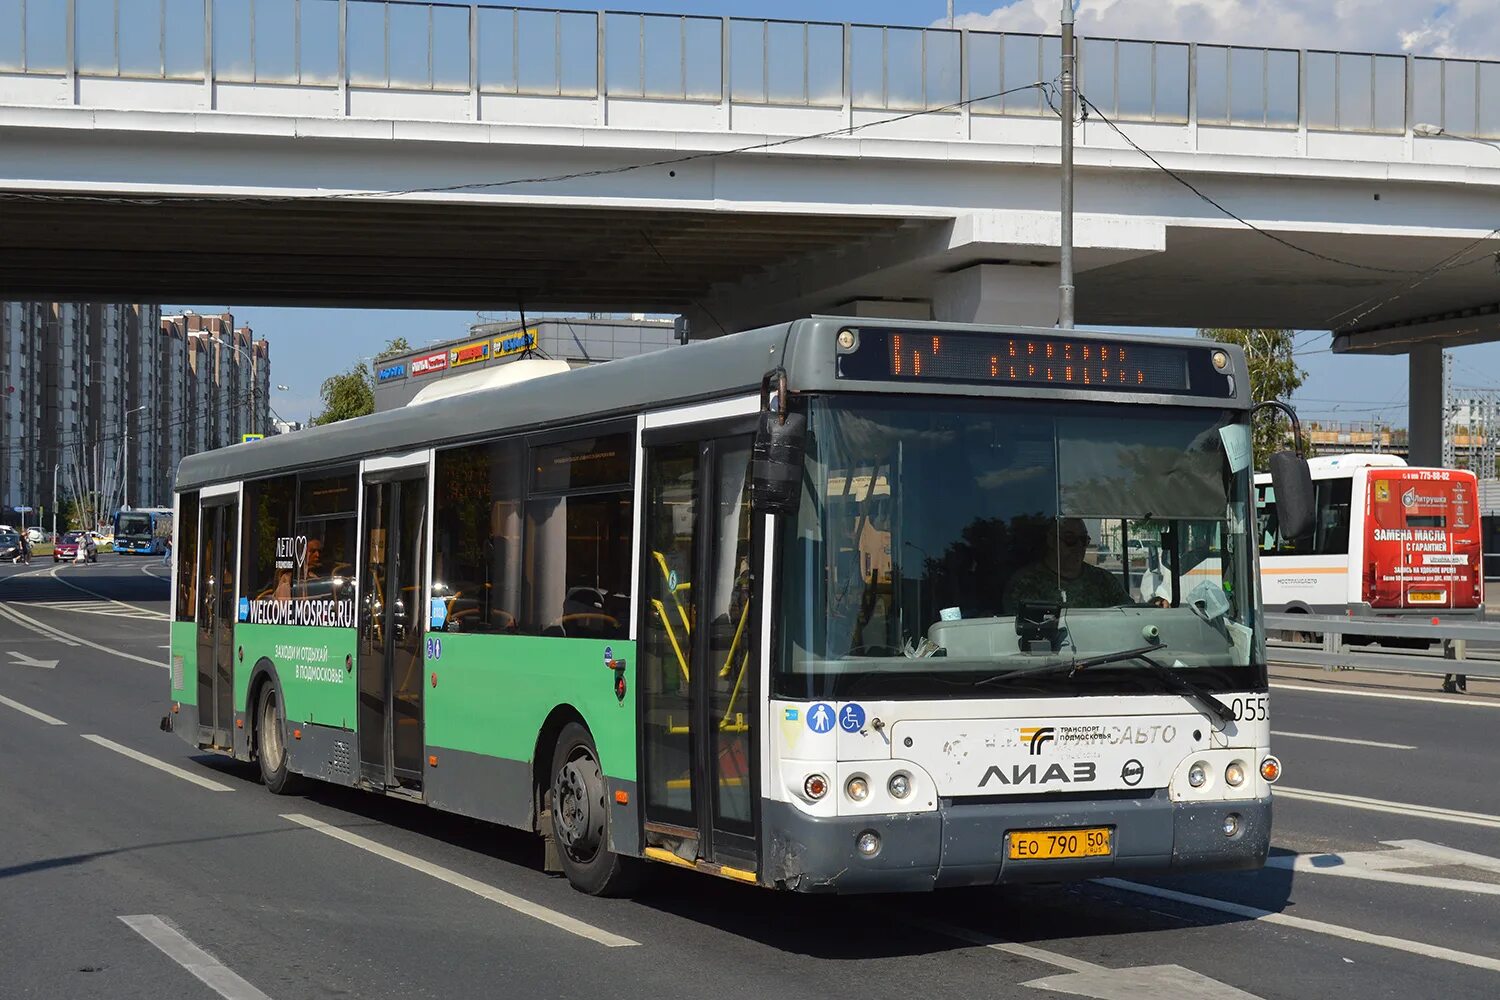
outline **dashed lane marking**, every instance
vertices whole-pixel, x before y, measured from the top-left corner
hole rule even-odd
[[[231,787],[193,773],[182,768],[166,763],[155,758],[95,734],[82,734],[82,738],[134,760],[173,776],[212,791],[229,792],[234,791]]]
[[[1273,789],[1273,797],[1310,801],[1337,806],[1496,829],[1500,829],[1500,816],[1408,803],[1383,800],[1339,793],[1292,788],[1276,785]]]
[[[1126,892],[1139,894],[1233,915],[1243,918],[1282,926],[1490,971],[1500,972],[1500,958],[1470,953],[1400,937],[1377,934],[1359,929],[1261,909],[1220,899],[1195,895],[1161,887],[1105,877],[1095,882]]]
[[[60,577],[58,574],[63,566],[59,565],[52,568],[48,575],[69,588],[114,606],[131,610],[159,620],[165,620],[167,616],[165,613],[131,604],[109,597]]]
[[[1475,701],[1454,697],[1443,697],[1357,689],[1348,687],[1330,685],[1326,686],[1292,684],[1271,682],[1270,689],[1349,696],[1432,703],[1458,707],[1500,709],[1500,700]]]
[[[65,722],[52,716],[3,696],[0,696],[0,705],[4,705],[47,724],[55,726],[65,726]]]
[[[30,608],[61,611],[147,621],[167,621],[166,614],[90,600],[75,600],[47,601],[29,600],[10,602],[14,605]]]
[[[49,640],[56,641],[68,646],[76,647],[80,645],[79,641],[57,633],[30,618],[12,610],[13,605],[0,602],[0,617]]]
[[[1081,959],[1029,945],[1005,940],[942,921],[925,919],[908,920],[909,923],[940,934],[1003,953],[1066,970],[1066,974],[1050,976],[1024,983],[1027,987],[1105,1000],[1137,1000],[1142,997],[1168,996],[1178,1000],[1260,1000],[1256,996],[1178,965],[1109,968]]]
[[[639,942],[593,926],[575,918],[499,889],[467,876],[302,814],[283,814],[282,818],[468,891],[517,912],[607,947],[625,947],[638,946]]]
[[[153,914],[121,915],[120,920],[163,953],[226,1000],[272,1000],[269,996],[224,965],[169,924],[161,917]]]
[[[112,655],[163,669],[169,668],[167,663],[115,649],[75,635],[70,635],[52,626],[43,623],[17,610],[14,605],[0,604],[0,615],[8,617],[22,625],[65,644],[75,646],[81,644]]]
[[[1377,748],[1408,751],[1418,749],[1416,746],[1350,738],[1272,730],[1271,735],[1275,737],[1312,740]]]

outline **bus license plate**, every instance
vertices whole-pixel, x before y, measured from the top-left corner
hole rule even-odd
[[[1443,603],[1446,599],[1446,592],[1439,590],[1416,590],[1409,591],[1407,596],[1409,601],[1415,603]]]
[[[1111,853],[1111,828],[1086,828],[1065,830],[1016,831],[1009,834],[1008,855],[1010,859],[1062,859],[1106,856]]]

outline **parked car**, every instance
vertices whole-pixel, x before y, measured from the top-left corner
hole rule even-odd
[[[76,561],[80,544],[84,549],[84,557],[86,562],[97,562],[98,558],[96,543],[90,533],[79,531],[70,531],[63,534],[55,546],[53,553],[54,562]]]
[[[48,535],[41,528],[33,526],[26,529],[25,536],[30,543],[35,544],[47,541]]]
[[[0,529],[0,562],[29,562],[29,549],[22,537],[17,532]]]

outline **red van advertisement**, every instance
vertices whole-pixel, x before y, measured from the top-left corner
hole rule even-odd
[[[1482,603],[1481,533],[1476,476],[1465,470],[1381,468],[1367,470],[1364,598],[1374,609],[1474,609]]]

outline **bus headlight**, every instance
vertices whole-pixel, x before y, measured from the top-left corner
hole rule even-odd
[[[1245,779],[1245,774],[1244,765],[1239,761],[1234,761],[1227,766],[1225,770],[1225,780],[1228,785],[1232,787],[1238,787],[1242,785]]]
[[[859,854],[865,857],[873,857],[879,852],[881,844],[879,835],[873,831],[865,831],[858,835],[856,842],[856,847]]]
[[[1202,762],[1195,762],[1190,768],[1188,772],[1188,782],[1192,788],[1200,788],[1207,782],[1207,766]]]
[[[911,790],[911,778],[907,773],[898,771],[891,776],[888,782],[888,791],[894,798],[903,799],[909,795]]]
[[[857,775],[848,779],[846,783],[846,793],[851,800],[857,802],[864,802],[869,796],[869,787],[867,778]]]

